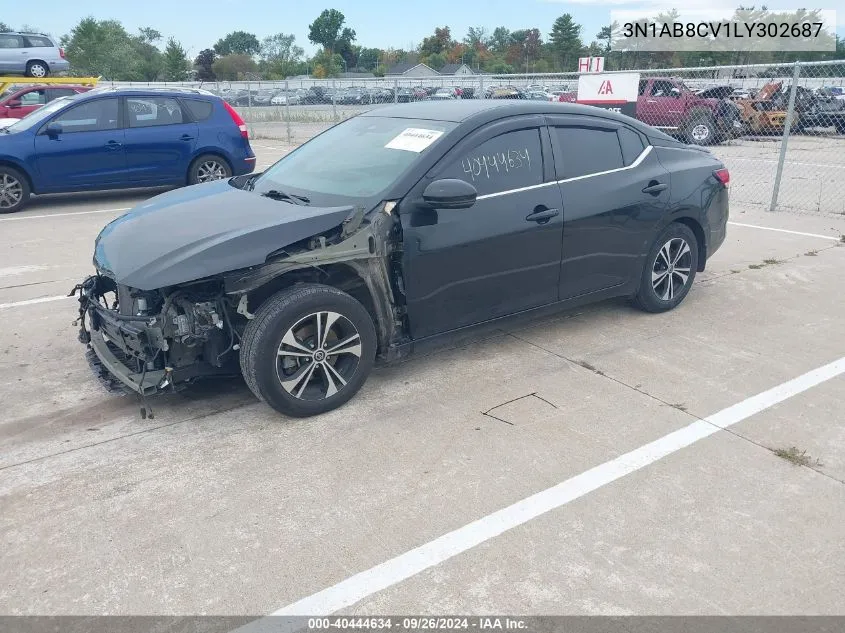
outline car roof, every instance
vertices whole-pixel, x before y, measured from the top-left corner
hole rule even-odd
[[[620,122],[636,128],[651,137],[657,131],[632,118],[608,110],[586,105],[556,102],[485,99],[481,100],[455,100],[434,102],[426,101],[407,104],[390,105],[368,111],[360,115],[366,117],[378,117],[407,118],[461,123],[476,119],[479,124],[498,119],[517,115],[542,114],[586,115]]]
[[[99,86],[85,93],[83,98],[94,98],[98,95],[107,94],[121,96],[170,96],[175,97],[188,95],[192,95],[206,97],[217,97],[206,89],[183,87],[157,88],[138,88],[106,86]]]

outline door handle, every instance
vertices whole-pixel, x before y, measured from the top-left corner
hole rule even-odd
[[[526,216],[526,221],[531,221],[536,222],[539,224],[544,224],[560,213],[558,209],[551,209],[543,207],[537,207],[533,212]]]
[[[666,183],[660,183],[656,181],[651,181],[648,186],[642,189],[642,192],[655,195],[667,189],[670,186]]]
[[[189,141],[194,139],[194,137],[188,134],[184,134],[179,138],[184,141]]]
[[[107,149],[111,150],[115,150],[120,148],[124,145],[118,141],[110,140],[105,145]]]

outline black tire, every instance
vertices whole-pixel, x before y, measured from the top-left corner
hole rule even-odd
[[[845,119],[841,118],[835,120],[835,128],[838,134],[845,134]]]
[[[45,62],[38,60],[34,60],[27,63],[25,71],[25,75],[29,77],[42,78],[49,76],[49,67]]]
[[[681,303],[688,293],[694,281],[698,263],[699,251],[697,240],[692,230],[684,224],[675,222],[671,224],[662,231],[655,241],[650,250],[644,266],[639,288],[633,299],[634,305],[644,311],[656,313],[671,310]],[[686,271],[683,269],[688,269],[687,276],[679,291],[676,284],[681,282]],[[688,249],[685,253],[681,243],[685,243]],[[668,247],[668,262],[666,251]],[[661,278],[659,273],[665,273]],[[653,272],[658,276],[652,277]]]
[[[22,173],[15,169],[4,165],[0,165],[0,214],[13,213],[21,210],[28,203],[31,192],[28,180]]]
[[[300,284],[279,292],[263,303],[246,327],[241,341],[240,364],[246,383],[255,395],[280,413],[294,417],[305,417],[333,410],[352,398],[368,377],[375,359],[377,340],[373,321],[366,309],[353,297],[332,287],[316,284]],[[315,341],[296,336],[295,330],[303,323],[303,332],[317,321],[310,320],[321,314],[326,314],[325,326],[322,347],[318,342],[311,359],[280,355],[284,338],[292,333],[297,347],[285,344],[285,350],[301,356],[296,350],[312,346]],[[357,353],[339,353],[332,364],[329,354],[317,355],[321,349],[332,349],[325,341],[334,334],[337,340],[361,341]],[[330,328],[328,313],[340,315]],[[332,329],[341,325],[347,330],[339,333]],[[337,388],[336,392],[329,394],[330,388]],[[311,331],[312,338],[317,327],[313,327]],[[346,350],[352,347],[336,345]],[[344,381],[335,379],[339,374]]]
[[[211,154],[206,154],[198,157],[192,162],[189,168],[187,180],[189,185],[197,184],[231,177],[232,173],[231,167],[227,161],[219,155]],[[215,170],[211,165],[216,165],[218,170],[217,174],[214,178],[209,175],[209,170]]]
[[[689,144],[700,145],[709,145],[717,141],[718,133],[714,120],[709,115],[699,114],[693,116],[687,123],[684,128],[684,136]]]

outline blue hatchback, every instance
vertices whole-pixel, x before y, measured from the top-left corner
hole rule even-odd
[[[200,183],[253,172],[256,159],[249,143],[247,128],[239,114],[221,98],[200,90],[145,90],[104,88],[55,100],[8,127],[0,130],[0,214],[18,211],[26,204],[31,193],[39,194],[155,186],[177,186]]]

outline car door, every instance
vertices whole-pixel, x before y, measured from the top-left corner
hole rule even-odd
[[[555,183],[549,138],[541,116],[526,116],[488,124],[466,137],[448,152],[409,194],[400,211],[404,239],[403,270],[408,313],[412,337],[417,339],[557,301],[561,249],[562,223],[560,190]],[[423,189],[434,180],[460,179],[472,184],[479,195],[471,208],[456,210],[428,208],[421,202]]]
[[[124,150],[124,134],[119,117],[118,97],[103,97],[84,101],[70,106],[43,124],[35,138],[35,147],[41,182],[40,191],[63,191],[115,186],[126,180],[126,164]],[[54,123],[62,125],[59,134],[51,134],[47,128]]]
[[[20,96],[20,107],[14,109],[14,116],[18,118],[22,118],[31,112],[39,108],[47,103],[47,93],[46,89],[37,89],[27,91]]]
[[[563,203],[564,232],[560,281],[560,298],[566,299],[622,285],[639,275],[642,259],[650,246],[654,228],[658,224],[668,208],[670,189],[669,173],[661,164],[644,136],[632,128],[608,119],[577,115],[548,116],[554,152],[558,181]]]
[[[676,128],[681,125],[683,117],[683,108],[684,104],[680,93],[674,83],[669,80],[651,80],[651,82],[644,97],[638,97],[638,114],[637,118],[650,125],[661,127]]]
[[[127,168],[131,180],[139,184],[170,183],[184,183],[197,140],[198,132],[197,122],[193,122],[176,98],[163,96],[129,96],[123,99],[127,124],[125,134]]]
[[[24,44],[22,36],[14,34],[0,34],[0,75],[4,72],[22,72],[25,68],[26,57],[23,53],[23,48]]]

